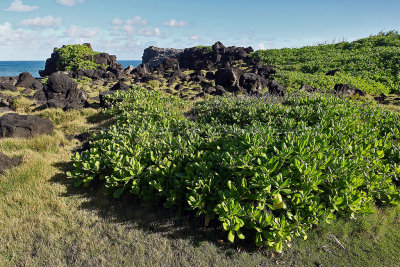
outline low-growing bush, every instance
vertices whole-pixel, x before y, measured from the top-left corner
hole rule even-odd
[[[93,137],[89,150],[73,156],[75,170],[67,174],[74,180],[75,186],[88,186],[94,181],[103,181],[107,191],[117,198],[127,191],[140,198],[147,205],[163,204],[167,208],[194,210],[198,216],[205,216],[206,220],[218,220],[232,243],[237,239],[252,239],[257,246],[267,246],[279,251],[295,237],[307,237],[307,231],[313,226],[325,221],[329,222],[337,216],[353,216],[372,212],[373,205],[397,204],[399,200],[399,190],[396,186],[400,172],[399,138],[400,134],[399,115],[386,112],[378,108],[328,96],[290,96],[283,98],[243,98],[221,97],[199,102],[186,114],[183,113],[184,102],[171,96],[163,97],[157,92],[135,87],[133,91],[116,93],[108,98],[117,105],[105,112],[117,117],[117,124]]]
[[[83,70],[100,68],[100,64],[97,64],[93,61],[92,56],[100,53],[93,51],[89,46],[84,45],[75,44],[77,45],[67,45],[55,50],[55,52],[59,54],[59,59],[57,63],[57,70],[60,71],[66,71],[64,70],[70,71]]]

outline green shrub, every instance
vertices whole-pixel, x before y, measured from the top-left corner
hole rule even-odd
[[[200,45],[195,47],[199,49],[205,54],[211,53],[212,51],[212,46],[204,46]]]
[[[279,251],[295,237],[307,237],[306,232],[313,226],[325,221],[329,222],[337,216],[353,216],[372,212],[373,205],[397,204],[400,196],[399,190],[395,185],[400,173],[399,121],[400,116],[358,103],[327,96],[291,96],[284,98],[216,98],[196,103],[193,109],[185,116],[182,111],[185,102],[173,97],[162,97],[159,93],[136,87],[133,91],[116,93],[108,98],[117,105],[106,112],[115,116],[119,123],[95,136],[90,144],[90,150],[73,156],[75,170],[67,174],[75,180],[75,186],[83,185],[89,186],[92,181],[99,180],[105,183],[106,191],[118,199],[127,190],[148,205],[161,203],[167,208],[195,210],[198,216],[219,220],[232,243],[236,239],[251,239],[259,246],[267,246]]]
[[[70,71],[83,70],[100,68],[100,64],[96,64],[93,60],[92,56],[100,53],[94,51],[86,45],[81,45],[78,44],[74,45],[67,45],[54,51],[60,55],[59,59],[57,63],[57,70],[60,71],[66,71],[64,70]]]

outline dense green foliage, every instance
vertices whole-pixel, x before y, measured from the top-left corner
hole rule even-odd
[[[205,54],[208,54],[212,52],[212,46],[204,46],[200,45],[195,47],[200,50]]]
[[[309,84],[326,91],[332,91],[334,83],[347,83],[373,94],[382,92],[386,93],[391,92],[400,92],[400,34],[394,31],[386,33],[381,33],[377,35],[351,42],[343,42],[335,44],[312,46],[291,49],[287,48],[281,49],[260,50],[255,52],[252,56],[262,60],[264,63],[277,66],[280,70],[274,78],[291,89],[297,89],[304,84]],[[323,74],[334,69],[340,69],[341,75],[334,77],[327,77]]]
[[[400,173],[400,148],[398,143],[400,134],[399,115],[343,99],[324,96],[295,96],[282,98],[216,98],[197,103],[187,114],[183,114],[184,102],[172,96],[164,97],[156,92],[137,87],[130,92],[118,92],[108,98],[117,104],[106,112],[116,116],[118,122],[108,130],[97,134],[90,143],[90,150],[77,154],[73,158],[75,170],[67,174],[77,187],[82,184],[88,186],[94,181],[103,181],[108,192],[119,198],[125,190],[137,196],[146,204],[162,203],[167,208],[189,209],[208,219],[220,221],[230,240],[252,238],[258,247],[264,245],[279,251],[296,236],[306,237],[306,232],[311,227],[325,221],[330,221],[338,215],[353,217],[357,214],[370,213],[373,205],[397,204],[400,196],[399,190],[395,185]]]
[[[91,57],[92,56],[100,53],[93,51],[89,46],[84,45],[75,44],[77,45],[67,45],[54,51],[59,54],[59,59],[57,63],[57,67],[58,71],[65,71],[63,70],[72,71],[80,70],[95,69],[101,65],[95,63]]]

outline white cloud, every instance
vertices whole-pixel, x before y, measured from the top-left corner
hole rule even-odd
[[[112,24],[117,25],[122,25],[124,23],[123,20],[122,20],[119,18],[114,18],[112,22]]]
[[[55,18],[52,16],[48,16],[44,17],[38,17],[31,19],[26,19],[19,22],[18,24],[22,26],[27,26],[41,28],[48,28],[57,27],[61,25],[62,24],[62,20],[60,17],[56,18]]]
[[[11,23],[7,22],[3,23],[5,24],[0,24],[0,37],[10,37],[8,36],[12,35],[13,31],[12,32],[12,27]]]
[[[29,12],[34,11],[40,8],[38,7],[40,6],[34,6],[24,5],[22,1],[23,0],[14,0],[7,9],[4,9],[4,11],[15,12]]]
[[[164,26],[173,27],[180,27],[188,25],[188,23],[181,20],[182,21],[178,21],[175,19],[171,19],[170,21],[163,23]]]
[[[189,37],[191,38],[189,39],[194,40],[198,40],[200,38],[199,35],[194,35]]]
[[[265,50],[265,44],[263,43],[258,43],[258,49],[261,50]]]
[[[99,30],[97,29],[87,29],[77,26],[73,26],[75,25],[71,26],[64,32],[64,34],[65,36],[75,38],[79,38],[83,37],[86,38],[95,37],[99,32]]]
[[[149,36],[160,36],[161,33],[159,28],[151,29],[153,28],[147,28],[143,29],[140,29],[138,33],[138,35]]]
[[[57,3],[64,6],[68,6],[70,7],[74,6],[79,3],[83,3],[85,1],[83,0],[56,0]]]
[[[114,31],[118,31],[122,28],[119,26],[114,26],[110,28],[112,29],[110,30]]]
[[[127,32],[128,35],[133,35],[135,30],[135,28],[131,25],[124,25],[123,28],[124,31]]]
[[[127,20],[126,23],[126,24],[130,25],[135,24],[145,25],[147,24],[147,20],[144,19],[140,16],[134,16],[136,17]]]

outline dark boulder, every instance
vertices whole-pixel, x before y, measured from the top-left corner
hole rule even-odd
[[[126,84],[121,80],[115,84],[110,90],[114,91],[118,90],[122,90],[126,91],[130,89],[132,87]]]
[[[41,135],[48,134],[52,134],[54,127],[52,123],[49,119],[30,115],[20,115],[16,113],[9,113],[4,115],[0,119],[0,138],[10,137],[25,138],[29,138]]]
[[[83,75],[89,78],[93,78],[95,71],[96,70],[90,69],[83,71]]]
[[[14,85],[10,82],[3,82],[5,83],[0,83],[0,90],[3,90],[16,91],[16,89]]]
[[[24,72],[19,75],[17,83],[16,82],[15,87],[22,87],[37,90],[42,88],[43,87],[42,83],[34,78],[33,77],[29,72]]]
[[[346,97],[356,95],[365,96],[366,94],[365,92],[361,90],[351,86],[347,84],[336,84],[334,87],[334,93],[337,95],[342,95]]]
[[[335,70],[331,70],[326,73],[327,76],[333,76],[341,71],[338,69],[333,69]]]
[[[0,174],[2,174],[7,170],[17,166],[21,164],[22,163],[22,159],[20,158],[14,158],[12,159],[0,152]]]
[[[242,71],[240,69],[230,68],[222,68],[224,69],[219,69],[215,74],[215,80],[216,84],[233,91],[238,91],[239,89],[239,84],[240,76],[242,75]]]
[[[247,56],[247,53],[245,49],[241,47],[237,47],[234,51],[233,53],[234,55],[234,59],[237,60],[245,60]]]
[[[40,90],[33,95],[33,99],[36,100],[37,104],[41,104],[46,101],[48,107],[56,108],[69,109],[80,109],[88,106],[87,97],[85,92],[77,89],[77,83],[74,81],[67,75],[63,73],[53,73],[49,78],[46,86],[44,86],[43,90]]]
[[[174,89],[178,91],[180,91],[184,89],[183,85],[179,84],[177,84]]]
[[[101,68],[98,68],[98,70],[97,68],[93,74],[92,79],[98,80],[103,78],[105,76],[106,70]]]
[[[105,74],[104,73],[102,77],[106,79],[112,80],[117,78],[117,76],[114,72],[110,71],[106,71]]]
[[[264,77],[265,79],[269,79],[270,75],[275,74],[276,72],[276,70],[274,66],[266,65],[264,65],[259,62],[258,62],[254,64],[252,69],[251,72],[259,75]]]
[[[248,93],[260,92],[266,87],[266,83],[265,79],[261,76],[253,73],[245,73],[240,77],[240,81],[239,85]]]
[[[286,89],[286,88],[281,85],[277,82],[273,80],[269,82],[268,83],[268,90],[269,94],[274,95],[280,96],[284,96],[287,90]]]
[[[53,73],[49,78],[47,83],[49,91],[50,90],[56,93],[64,93],[71,90],[76,90],[77,88],[77,83],[70,78],[66,75],[62,73]]]
[[[35,104],[38,105],[42,105],[46,103],[47,102],[47,98],[45,93],[43,89],[36,91],[32,97],[30,98],[34,100],[35,100]]]
[[[160,48],[152,46],[148,47],[144,51],[142,58],[142,63],[147,65],[149,68],[153,68],[158,66],[164,62],[166,58],[179,57],[179,54],[183,52],[183,50],[181,49],[165,48]]]
[[[226,50],[226,47],[219,41],[217,42],[213,45],[212,44],[212,49],[215,54],[224,54]]]

